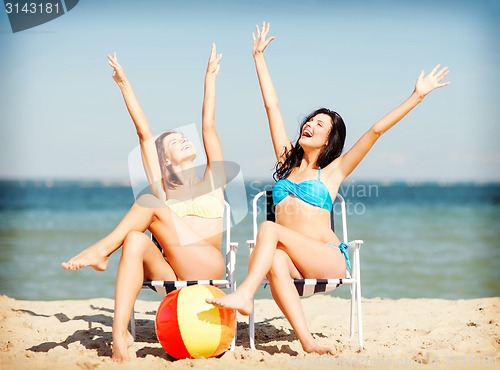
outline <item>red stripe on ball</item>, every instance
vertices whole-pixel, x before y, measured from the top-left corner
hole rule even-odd
[[[164,297],[158,309],[156,317],[155,326],[158,339],[165,351],[171,356],[177,359],[181,359],[190,358],[191,356],[184,344],[180,331],[177,318],[177,303],[179,292],[179,290],[175,290]]]

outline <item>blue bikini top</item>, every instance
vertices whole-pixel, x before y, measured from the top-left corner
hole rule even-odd
[[[276,182],[272,190],[273,202],[275,206],[290,194],[311,205],[325,209],[331,213],[333,206],[333,202],[329,191],[325,184],[320,179],[320,168],[318,171],[318,179],[307,180],[299,183],[295,183],[287,179],[281,179]]]

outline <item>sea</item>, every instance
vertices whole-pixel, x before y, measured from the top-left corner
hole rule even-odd
[[[484,183],[350,182],[341,187],[340,193],[346,200],[349,240],[360,239],[364,241],[361,250],[361,276],[362,296],[368,298],[436,298],[453,300],[500,296],[500,183]],[[61,263],[104,236],[113,229],[134,202],[134,193],[127,183],[100,181],[24,180],[20,181],[0,181],[0,294],[23,300],[69,300],[102,297],[113,298],[116,272],[120,255],[119,250],[111,256],[108,268],[104,273],[89,268],[73,271],[62,270]],[[272,183],[258,180],[245,181],[247,214],[237,219],[231,230],[231,240],[239,243],[237,254],[237,281],[242,281],[246,274],[249,251],[245,242],[252,237],[251,200],[258,191],[271,188]],[[138,299],[159,301],[162,297],[153,291],[142,289]],[[327,294],[347,298],[349,294],[349,287],[341,287]],[[268,288],[260,287],[255,298],[272,298]]]

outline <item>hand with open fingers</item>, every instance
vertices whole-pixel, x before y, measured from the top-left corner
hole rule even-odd
[[[256,31],[252,32],[253,44],[253,56],[260,54],[262,54],[271,41],[272,41],[276,38],[273,36],[266,40],[267,35],[268,35],[270,27],[270,23],[263,22],[261,31],[256,24]]]
[[[217,75],[220,68],[220,64],[219,63],[222,58],[222,54],[217,55],[216,50],[216,46],[213,42],[210,55],[207,68],[207,74],[211,73],[212,74],[216,76]]]
[[[108,61],[113,70],[112,76],[116,83],[120,84],[126,81],[127,79],[122,67],[121,66],[118,62],[117,59],[116,52],[113,52],[113,54],[108,54]]]
[[[426,77],[424,70],[422,70],[416,82],[414,91],[420,98],[424,98],[428,94],[435,89],[447,86],[451,82],[440,82],[447,76],[449,72],[448,67],[441,68],[440,63],[434,67],[430,73]]]

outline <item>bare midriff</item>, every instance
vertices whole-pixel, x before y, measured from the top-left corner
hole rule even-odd
[[[330,227],[330,213],[325,209],[308,204],[292,195],[289,195],[278,204],[277,203],[275,212],[276,216],[276,223],[294,230],[300,233],[325,243],[339,243],[339,239],[335,234]]]
[[[214,246],[215,248],[220,249],[222,241],[223,229],[223,218],[217,218],[213,219],[203,218],[196,216],[184,216],[182,219],[185,223],[187,225],[194,230],[196,230],[197,234],[210,244]]]

